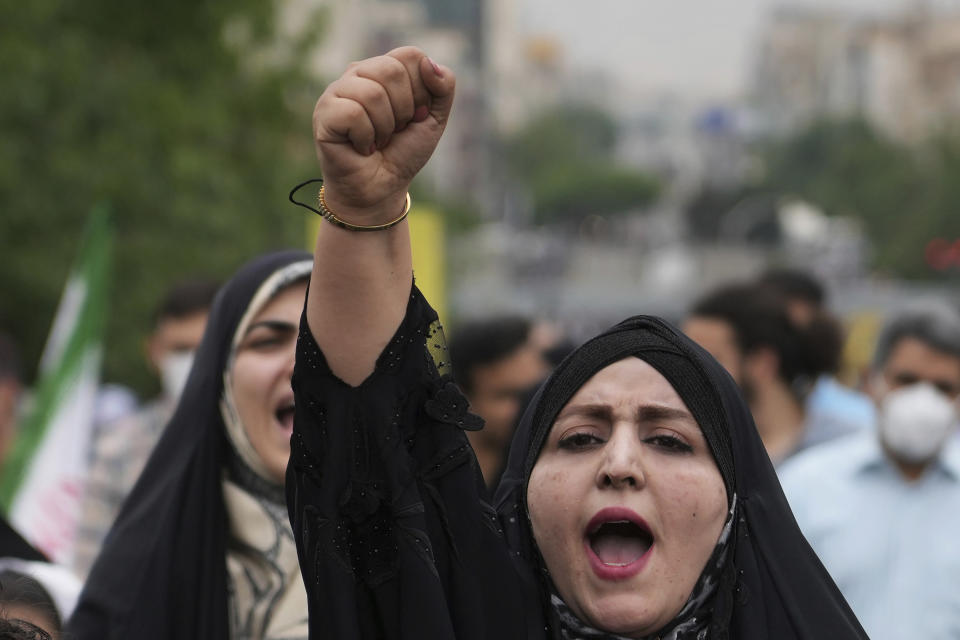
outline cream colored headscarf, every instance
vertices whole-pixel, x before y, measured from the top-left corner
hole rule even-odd
[[[227,559],[231,635],[234,640],[308,640],[307,596],[299,568],[296,546],[286,510],[283,487],[272,480],[263,462],[254,449],[239,417],[232,389],[232,371],[238,346],[252,319],[280,290],[307,277],[312,267],[310,260],[294,263],[275,273],[261,285],[236,330],[224,375],[224,393],[221,402],[221,411],[234,455],[228,469],[224,469],[223,492],[227,512],[229,536]]]

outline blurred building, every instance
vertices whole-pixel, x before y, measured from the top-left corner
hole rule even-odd
[[[484,0],[484,72],[492,121],[498,134],[507,135],[515,132],[533,117],[557,105],[570,103],[597,107],[610,113],[615,110],[620,88],[607,72],[597,68],[585,69],[577,67],[567,56],[563,41],[555,35],[547,35],[525,28],[520,17],[522,3],[512,0]]]
[[[761,37],[753,83],[752,100],[763,128],[770,134],[785,133],[805,125],[817,118],[860,116],[888,135],[906,141],[916,140],[937,126],[960,116],[960,11],[931,8],[922,2],[903,14],[869,17],[844,13],[832,9],[786,8],[774,12]]]
[[[481,84],[482,32],[482,0],[289,0],[281,5],[281,20],[288,33],[296,34],[299,28],[322,28],[320,43],[310,52],[310,69],[323,84],[339,77],[351,62],[384,53],[399,46],[415,44],[441,63],[456,70],[458,83],[455,110],[447,130],[434,156],[421,175],[439,195],[478,193],[483,187],[487,133],[488,129],[484,94]]]

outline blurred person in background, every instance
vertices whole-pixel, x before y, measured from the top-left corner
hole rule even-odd
[[[533,323],[530,333],[530,341],[536,349],[540,351],[551,369],[555,367],[570,353],[575,349],[576,345],[568,338],[560,327],[550,321],[538,320]]]
[[[163,297],[154,315],[153,329],[144,346],[150,367],[159,377],[161,384],[160,395],[136,411],[109,423],[99,425],[93,447],[74,553],[74,571],[81,577],[86,576],[108,531],[172,414],[187,378],[195,352],[202,338],[217,285],[209,280],[194,279],[176,284]]]
[[[811,420],[805,409],[806,399],[816,379],[829,368],[825,355],[830,350],[816,344],[817,333],[806,331],[792,321],[784,298],[769,288],[753,283],[727,285],[709,293],[695,303],[683,324],[683,331],[709,352],[723,365],[740,387],[750,407],[755,423],[770,457],[776,464],[803,449],[848,433],[853,429],[843,424]],[[839,349],[839,341],[831,339],[830,348]]]
[[[31,623],[21,620],[4,617],[0,617],[0,640],[51,640],[52,636],[42,629]]]
[[[284,499],[284,475],[289,457],[294,408],[292,379],[295,343],[312,261],[307,252],[287,251],[264,255],[243,266],[217,294],[187,382],[175,411],[123,506],[93,565],[67,630],[73,640],[100,640],[104,638],[135,638],[139,640],[307,640],[307,601]]]
[[[106,383],[99,386],[95,402],[93,420],[95,428],[102,425],[111,425],[122,418],[134,413],[139,409],[139,401],[135,391],[125,385],[114,383]]]
[[[514,315],[466,322],[457,327],[450,340],[449,349],[454,378],[468,399],[471,412],[483,419],[484,425],[481,430],[468,432],[468,436],[487,486],[492,489],[496,487],[506,460],[508,447],[530,389],[542,381],[550,370],[543,348],[550,342],[535,341],[534,323],[526,319]]]
[[[819,351],[825,372],[818,377],[806,401],[806,410],[810,420],[822,423],[837,422],[840,430],[873,428],[875,421],[874,405],[867,395],[843,385],[835,376],[840,369],[845,339],[845,331],[840,321],[826,307],[827,294],[823,285],[811,274],[801,270],[785,268],[775,268],[762,273],[757,282],[762,286],[769,287],[784,297],[788,313],[795,324],[805,329],[810,336],[811,346]]]
[[[68,568],[48,562],[44,556],[19,535],[4,519],[0,518],[0,617],[27,621],[42,629],[55,639],[60,636],[63,621],[73,612],[82,584]]]
[[[825,310],[826,292],[822,284],[813,276],[806,272],[794,269],[782,268],[771,268],[761,274],[757,280],[758,284],[768,287],[777,292],[783,297],[787,312],[793,321],[799,326],[808,326]]]
[[[0,465],[2,465],[16,434],[19,404],[22,388],[18,353],[13,340],[0,331]]]
[[[49,563],[45,556],[28,543],[4,518],[0,518],[0,616],[29,621],[45,630],[54,638],[58,637],[64,620],[69,616],[75,606],[81,585],[70,569]]]
[[[890,318],[878,338],[869,385],[879,413],[877,427],[798,455],[780,468],[781,481],[799,525],[873,640],[912,638],[943,640],[960,638],[960,508],[960,443],[956,437],[960,391],[960,313],[947,305],[929,304],[907,308]]]
[[[65,605],[52,595],[49,583],[50,576],[43,580],[36,576],[27,563],[11,568],[5,564],[4,568],[0,569],[0,610],[4,618],[23,621],[31,624],[46,632],[55,640],[60,639],[64,616],[69,614],[79,592],[79,583],[75,580],[69,585],[68,592],[69,604]],[[62,572],[67,570],[51,565],[44,566],[51,571]]]

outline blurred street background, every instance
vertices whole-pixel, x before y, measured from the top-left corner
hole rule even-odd
[[[772,265],[803,267],[827,284],[830,304],[849,327],[848,382],[869,356],[878,316],[917,297],[934,296],[957,302],[960,249],[960,3],[895,0],[676,2],[508,0],[317,0],[120,3],[93,0],[80,4],[37,0],[5,4],[0,22],[0,207],[0,324],[19,344],[27,381],[32,378],[89,211],[101,205],[109,209],[116,233],[102,380],[123,383],[145,398],[157,391],[141,349],[155,303],[169,284],[189,275],[221,279],[257,252],[280,246],[309,247],[310,216],[285,201],[291,186],[318,173],[309,132],[313,101],[349,62],[407,44],[416,44],[458,73],[458,96],[451,127],[413,192],[416,209],[437,212],[443,224],[423,250],[437,254],[447,322],[510,311],[550,320],[575,339],[634,313],[655,313],[678,319],[697,295],[721,282],[749,277]]]

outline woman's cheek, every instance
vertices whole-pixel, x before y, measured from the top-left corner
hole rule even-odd
[[[544,539],[553,535],[556,530],[556,524],[571,507],[569,493],[566,485],[568,481],[567,474],[564,470],[551,462],[541,460],[534,468],[528,486],[528,505],[532,524],[537,537]]]
[[[672,490],[666,504],[674,521],[693,538],[710,540],[712,546],[718,536],[727,512],[727,503],[725,490],[721,479],[714,470],[695,470],[679,472],[671,482]]]

